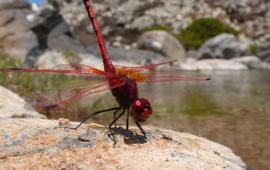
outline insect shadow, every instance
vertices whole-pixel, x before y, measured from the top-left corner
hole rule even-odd
[[[110,134],[109,132],[108,137],[113,141],[114,141],[114,137],[113,139],[112,135],[115,135],[117,141],[120,139],[118,139],[119,137],[124,139],[124,143],[128,145],[136,144],[140,144],[147,143],[147,139],[145,139],[144,135],[141,135],[136,133],[135,130],[129,129],[131,130],[126,130],[126,129],[119,127],[113,127],[111,128],[113,133],[114,134]]]

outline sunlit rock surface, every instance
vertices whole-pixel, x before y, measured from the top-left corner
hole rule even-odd
[[[108,129],[103,126],[95,124],[85,124],[76,131],[59,126],[59,123],[64,124],[62,119],[61,122],[50,120],[36,119],[0,118],[0,166],[4,169],[67,169],[137,169],[197,169],[231,169],[238,170],[246,169],[245,163],[228,148],[200,137],[186,133],[182,133],[150,126],[144,128],[147,133],[147,137],[151,142],[145,140],[138,128],[130,127],[131,134],[121,127],[114,128],[117,140],[117,144],[113,148],[113,142],[108,136]],[[70,122],[65,123],[71,127],[75,127],[78,123]]]
[[[10,117],[29,118],[46,118],[46,116],[37,112],[33,110],[28,110],[25,108],[24,107],[26,103],[20,96],[5,88],[1,86],[0,87],[0,118],[2,117],[6,117],[12,118]]]
[[[239,62],[231,60],[219,59],[205,59],[203,60],[199,60],[195,62],[187,64],[188,63],[182,63],[180,64],[180,68],[184,70],[247,70],[248,68],[247,66]]]

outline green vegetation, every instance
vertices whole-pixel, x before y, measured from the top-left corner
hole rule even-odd
[[[213,37],[222,33],[230,33],[235,35],[235,36],[241,33],[228,26],[225,26],[222,22],[215,18],[201,18],[193,21],[194,22],[185,29],[180,31],[180,34],[176,36],[184,46],[187,49],[197,49],[207,40]]]
[[[45,91],[49,89],[53,86],[59,84],[59,83],[68,81],[74,78],[79,78],[69,75],[62,74],[44,73],[39,73],[17,72],[0,72],[0,85],[5,87],[18,94],[27,100],[29,100],[40,94],[44,94]],[[44,114],[50,118],[54,118],[63,117],[60,115],[65,115],[64,117],[68,118],[74,120],[81,121],[87,115],[93,111],[95,106],[87,105],[82,105],[77,101],[61,107],[47,111],[43,110],[36,110],[39,112]],[[5,68],[23,68],[22,63],[18,60],[12,58],[0,52],[0,69]],[[77,60],[75,53],[70,50],[66,50],[64,54],[68,57],[75,57]]]
[[[39,73],[31,73],[9,72],[0,72],[0,85],[1,85],[8,88],[14,92],[24,96],[29,97],[31,98],[34,94],[35,92],[40,91],[44,91],[49,88],[50,85],[55,84],[54,82],[57,80],[57,82],[66,81],[71,77],[61,74]],[[20,61],[15,59],[13,59],[4,54],[0,54],[0,68],[21,68],[23,67]]]
[[[63,53],[66,58],[73,58],[71,59],[76,58],[76,56],[75,52],[71,51],[73,50],[67,49],[66,51],[65,49]]]
[[[165,26],[161,26],[160,25],[156,26],[150,27],[140,31],[141,33],[142,34],[146,32],[156,30],[160,30],[170,32],[174,29],[172,28],[167,27]]]
[[[71,63],[79,63],[81,59],[80,58],[78,54],[76,54],[78,53],[69,49],[67,49],[63,51],[63,54],[70,64]]]
[[[201,18],[195,20],[185,29],[180,31],[179,34],[174,34],[174,35],[182,44],[185,48],[186,50],[193,49],[197,49],[207,40],[213,37],[222,33],[230,33],[236,36],[241,32],[236,30],[231,27],[224,25],[222,22],[215,18]],[[169,28],[160,26],[158,26],[154,27],[148,28],[142,31],[142,33],[153,30],[162,30],[170,32],[173,29]]]
[[[13,72],[0,72],[0,85],[5,87],[25,98],[31,99],[39,93],[41,93],[45,91],[50,88],[50,86],[58,84],[58,83],[70,80],[71,76],[69,76],[62,74],[41,73]],[[20,61],[12,58],[4,54],[0,54],[0,68],[21,68],[23,67]],[[56,114],[63,113],[63,110],[67,109],[66,108],[66,107],[60,109],[56,111],[42,111],[45,115],[49,116],[52,114]]]
[[[256,51],[259,47],[260,46],[254,45],[250,45],[250,49],[252,53],[255,53]]]

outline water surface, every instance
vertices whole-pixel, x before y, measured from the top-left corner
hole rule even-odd
[[[139,95],[149,100],[154,110],[153,116],[143,124],[167,128],[179,131],[190,133],[204,137],[227,146],[243,159],[249,169],[253,170],[258,169],[270,169],[269,161],[270,155],[270,150],[269,146],[270,142],[270,70],[248,70],[246,71],[221,71],[203,72],[211,76],[212,80],[205,82],[176,82],[154,83],[139,83]],[[112,106],[117,105],[110,93],[102,99],[96,109],[100,109]],[[112,114],[108,113],[93,118],[89,121],[93,121],[107,125],[113,120]],[[125,125],[125,116],[119,120],[120,124]]]

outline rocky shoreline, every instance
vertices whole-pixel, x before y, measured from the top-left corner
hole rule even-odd
[[[252,1],[248,0],[244,1],[226,1],[202,0],[198,2],[185,0],[179,1],[172,0],[168,1],[162,0],[157,1],[117,0],[105,0],[101,1],[93,1],[93,4],[110,56],[115,64],[140,65],[152,64],[175,59],[180,61],[173,66],[181,69],[194,70],[221,70],[266,69],[270,69],[269,59],[270,49],[269,41],[270,39],[269,29],[270,17],[268,8],[270,8],[270,2],[266,1]],[[99,49],[89,20],[82,3],[77,1],[62,1],[58,0],[52,1],[47,1],[40,7],[22,0],[4,0],[0,5],[1,20],[0,25],[0,38],[3,45],[0,50],[14,58],[21,60],[25,67],[36,68],[49,68],[58,64],[77,62],[93,66],[99,68],[102,63],[100,58]],[[202,17],[207,18],[212,17],[218,18],[226,24],[238,30],[243,30],[241,34],[237,37],[230,34],[222,34],[212,38],[206,42],[196,51],[186,51],[181,44],[168,33],[160,31],[147,32],[146,35],[141,35],[139,31],[145,28],[157,25],[171,26],[174,33],[186,27],[195,19]],[[251,53],[250,49],[250,45],[256,45],[260,47],[255,53]],[[213,67],[211,63],[218,63],[219,67]],[[216,60],[202,60],[211,58]]]

